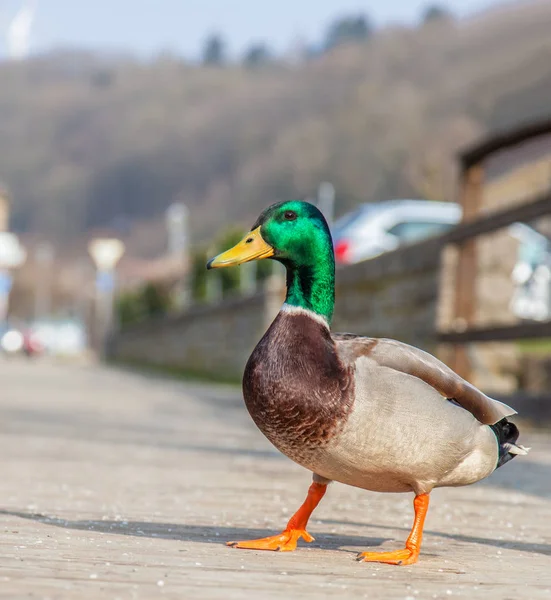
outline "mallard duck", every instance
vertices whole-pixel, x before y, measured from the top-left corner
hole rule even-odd
[[[357,560],[407,565],[417,562],[430,493],[434,487],[467,485],[479,481],[527,449],[516,444],[519,434],[517,427],[506,419],[516,412],[507,405],[490,398],[430,354],[399,341],[330,332],[334,304],[335,280],[334,252],[329,228],[319,209],[304,201],[289,201],[271,205],[260,216],[247,235],[237,245],[208,261],[207,269],[227,267],[250,261],[271,258],[285,265],[287,273],[287,295],[281,310],[250,356],[243,377],[244,401],[254,422],[271,443],[285,455],[314,474],[306,499],[281,534],[256,540],[227,542],[231,546],[244,549],[293,551],[299,539],[314,540],[306,530],[307,522],[332,481],[378,492],[414,492],[414,524],[403,549],[387,552],[361,552]]]

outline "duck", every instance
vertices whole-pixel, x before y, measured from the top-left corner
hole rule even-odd
[[[207,269],[225,268],[256,260],[271,259],[283,264],[286,270],[286,297],[281,309],[248,359],[243,376],[243,398],[254,424],[279,451],[312,473],[312,481],[304,501],[282,533],[259,539],[226,542],[237,549],[294,551],[300,539],[310,543],[314,538],[306,531],[309,518],[332,482],[381,493],[413,493],[413,526],[403,548],[384,552],[360,552],[357,560],[408,566],[418,561],[431,490],[437,487],[470,485],[485,478],[518,455],[525,455],[529,449],[517,444],[519,429],[509,418],[517,412],[510,407],[486,395],[431,354],[400,341],[330,331],[335,302],[335,259],[330,229],[319,208],[304,200],[277,202],[264,210],[247,234],[238,244],[208,261]]]

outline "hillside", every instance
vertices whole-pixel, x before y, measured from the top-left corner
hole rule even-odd
[[[134,251],[145,256],[161,252],[164,241],[158,225],[153,236],[143,235],[143,221],[158,220],[169,203],[179,198],[190,205],[196,242],[227,223],[255,216],[261,206],[276,199],[312,195],[322,178],[335,183],[340,213],[359,202],[399,196],[454,197],[454,152],[493,127],[502,127],[551,111],[551,3],[541,0],[514,8],[505,8],[462,22],[435,22],[415,29],[391,28],[377,32],[367,43],[340,47],[300,64],[275,64],[249,69],[235,65],[222,68],[197,66],[166,56],[145,64],[126,57],[110,57],[74,52],[62,52],[21,63],[0,64],[0,177],[13,195],[13,225],[17,230],[68,241],[91,229],[110,227],[129,234],[140,224],[141,238],[134,242]]]

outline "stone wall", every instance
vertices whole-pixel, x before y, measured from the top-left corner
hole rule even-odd
[[[333,326],[334,331],[350,332],[378,337],[390,337],[431,350],[434,345],[438,296],[438,275],[441,245],[437,238],[409,247],[402,248],[374,259],[337,270],[336,305]]]
[[[138,325],[121,331],[114,340],[112,355],[117,360],[128,363],[157,365],[203,375],[236,380],[240,378],[249,355],[280,307],[284,293],[282,276],[271,278],[266,288],[253,296],[228,300],[216,305],[196,307],[184,314]],[[438,288],[437,279],[440,245],[439,240],[431,240],[412,247],[398,250],[375,259],[337,270],[336,305],[333,327],[335,331],[356,333],[381,337],[392,337],[429,349],[434,349],[434,342]]]
[[[158,366],[180,370],[193,374],[229,380],[239,379],[251,351],[262,336],[266,326],[267,312],[269,308],[269,292],[265,291],[249,297],[226,301],[222,304],[196,307],[181,315],[154,320],[122,330],[113,340],[111,355],[116,361],[133,364]]]

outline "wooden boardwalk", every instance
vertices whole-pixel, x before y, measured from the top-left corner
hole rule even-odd
[[[236,389],[171,381],[92,366],[75,367],[37,363],[0,361],[0,598],[101,599],[367,598],[432,599],[551,599],[551,436],[541,432],[524,434],[522,442],[534,448],[529,457],[517,459],[483,482],[469,488],[434,491],[420,564],[404,567],[356,563],[354,553],[367,549],[393,549],[404,543],[412,518],[410,495],[381,495],[333,484],[312,520],[310,530],[317,540],[293,553],[250,552],[226,548],[224,541],[277,533],[304,498],[311,476],[276,452],[253,426]]]

